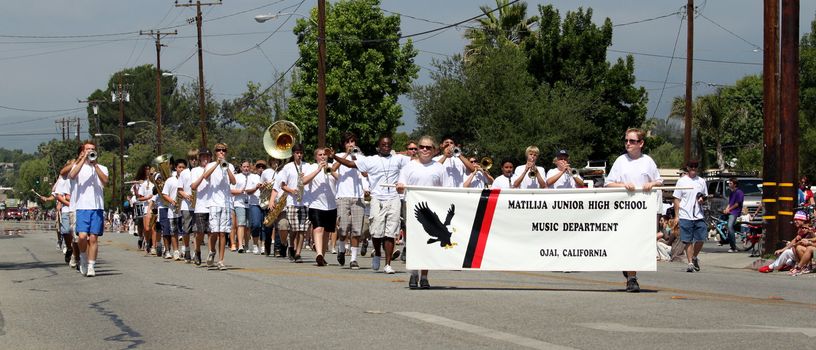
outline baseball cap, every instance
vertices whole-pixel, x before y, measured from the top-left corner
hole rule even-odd
[[[568,157],[569,155],[567,151],[568,150],[562,149],[560,150],[558,150],[555,155],[556,155],[556,157],[562,156],[564,157]]]
[[[198,154],[201,155],[207,155],[211,156],[212,154],[208,148],[204,147],[200,148],[199,149]]]
[[[807,215],[803,212],[801,211],[797,211],[794,216],[793,220],[806,221],[807,219]]]

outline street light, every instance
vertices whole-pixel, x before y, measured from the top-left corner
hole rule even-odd
[[[189,75],[178,73],[166,72],[162,72],[162,76],[164,77],[168,77],[181,76],[189,78],[193,80],[197,80],[198,78]]]
[[[135,124],[142,123],[154,124],[155,126],[155,122],[151,121],[143,120],[141,121],[131,121],[126,123],[126,126],[131,127],[129,126],[134,126]]]
[[[293,15],[308,19],[313,23],[317,25],[317,23],[309,16],[304,15],[299,13],[289,12],[285,12],[281,13],[257,15],[253,18],[259,23],[263,23],[269,20],[275,19],[281,16],[289,16]]]
[[[325,147],[327,121],[326,118],[326,84],[325,80],[326,46],[325,37],[326,39],[325,22],[325,0],[318,0],[318,11],[317,15],[318,19],[316,22],[309,16],[297,13],[282,13],[262,15],[258,15],[254,17],[255,21],[259,23],[265,22],[283,15],[294,15],[308,19],[318,28],[317,38],[318,44],[317,75],[318,129],[318,133],[317,137],[318,147]]]

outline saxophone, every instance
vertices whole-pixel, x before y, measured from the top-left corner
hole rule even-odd
[[[273,208],[271,208],[264,219],[263,224],[266,227],[272,227],[280,213],[285,209],[287,200],[287,196],[283,195],[278,199]]]

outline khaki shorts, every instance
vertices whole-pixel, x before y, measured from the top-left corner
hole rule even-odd
[[[372,197],[370,212],[371,219],[370,224],[370,232],[372,238],[397,238],[399,233],[400,223],[400,216],[401,202],[398,197],[387,200],[379,200]]]

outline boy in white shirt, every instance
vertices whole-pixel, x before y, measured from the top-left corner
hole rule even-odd
[[[190,188],[195,199],[195,204],[193,205],[196,237],[195,235],[194,252],[193,260],[196,266],[201,265],[202,256],[200,251],[200,247],[203,242],[205,234],[210,234],[209,217],[209,209],[210,189],[209,182],[203,176],[206,168],[210,161],[212,155],[208,148],[200,148],[198,158],[198,166],[192,169],[190,173],[190,177],[193,181]],[[214,245],[209,245],[210,255],[214,259],[216,248]],[[214,262],[208,259],[207,263],[210,265]]]
[[[76,211],[76,226],[75,230],[78,234],[78,243],[80,254],[80,272],[87,277],[95,277],[95,264],[98,253],[98,237],[103,235],[104,223],[104,199],[103,190],[108,182],[108,169],[96,162],[96,145],[91,141],[85,141],[82,146],[82,153],[75,162],[68,176],[71,179],[76,180],[76,186],[71,196],[73,206]]]
[[[207,165],[206,169],[200,179],[204,179],[208,180],[210,189],[208,202],[209,206],[210,246],[218,248],[218,262],[217,266],[219,270],[227,270],[226,265],[224,263],[226,233],[230,231],[232,225],[230,212],[231,202],[230,186],[235,184],[236,180],[234,176],[234,167],[226,161],[227,150],[227,145],[223,143],[218,143],[214,146],[216,157],[216,161]],[[211,251],[207,259],[208,266],[211,266],[215,258],[215,254]]]
[[[545,168],[535,165],[540,152],[538,147],[530,145],[525,151],[527,161],[525,165],[520,165],[516,167],[513,177],[514,177],[513,187],[526,189],[531,188],[547,188],[545,177]]]

